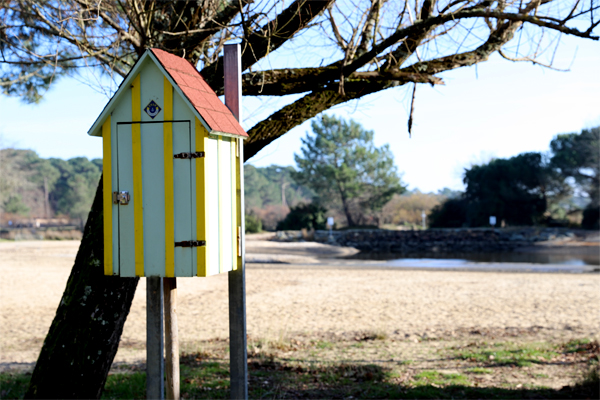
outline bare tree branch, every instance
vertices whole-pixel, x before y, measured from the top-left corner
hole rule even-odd
[[[247,73],[242,75],[243,89],[243,95],[260,96],[278,96],[282,93],[291,94],[303,93],[324,88],[329,84],[334,84],[337,80],[325,81],[320,79],[323,72],[322,68],[306,68],[304,69],[289,69],[273,70],[254,73]],[[395,70],[381,70],[379,71],[367,71],[355,72],[346,78],[347,82],[351,82],[356,80],[412,82],[425,83],[436,85],[444,85],[443,79],[430,75],[419,73]],[[336,68],[330,67],[334,74],[337,70]],[[217,92],[217,94],[222,94],[222,92]]]
[[[296,0],[286,9],[276,16],[277,17],[265,25],[258,31],[254,31],[249,37],[245,38],[243,43],[242,64],[242,72],[271,52],[275,50],[289,40],[299,31],[307,26],[314,18],[331,4],[333,0],[314,1],[302,0]],[[221,56],[217,62],[203,69],[201,73],[213,89],[222,87],[223,64]]]
[[[335,105],[411,81],[401,82],[397,81],[387,82],[360,81],[353,84],[347,84],[345,88],[345,96],[339,95],[336,90],[328,89],[311,92],[302,98],[278,111],[256,125],[248,131],[250,138],[246,143],[244,152],[246,160],[250,159],[260,150],[289,130]],[[520,26],[520,22],[508,21],[490,35],[489,39],[475,50],[457,55],[420,63],[407,67],[400,71],[405,72],[415,71],[432,75],[441,72],[471,65],[475,63],[487,60],[489,56],[512,38],[516,29]]]
[[[515,58],[513,57],[508,56],[502,49],[499,49],[498,52],[501,56],[507,60],[515,62],[530,62],[534,64],[542,66],[546,68],[558,71],[565,72],[567,72],[571,69],[561,69],[554,67],[553,66],[549,64],[543,63],[532,58],[526,57]]]

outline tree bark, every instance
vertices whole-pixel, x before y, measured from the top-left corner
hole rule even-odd
[[[25,398],[99,398],[101,394],[118,347],[123,329],[135,292],[139,278],[122,278],[103,275],[103,222],[102,199],[102,180],[100,180],[94,201],[88,218],[83,237],[76,259],[54,319],[50,327],[34,370]]]
[[[355,222],[352,217],[349,207],[348,201],[345,195],[345,192],[341,186],[339,182],[338,183],[338,191],[339,191],[343,207],[344,212],[347,219],[348,227],[352,227],[356,225]]]

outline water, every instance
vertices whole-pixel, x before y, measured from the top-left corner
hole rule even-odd
[[[404,268],[430,268],[483,270],[488,269],[514,270],[544,272],[559,272],[568,271],[572,272],[597,271],[600,264],[600,252],[586,251],[563,251],[535,252],[477,253],[425,253],[410,255],[410,257],[400,258],[398,254],[390,253],[360,253],[350,258],[354,259],[387,261],[385,266]]]
[[[552,264],[548,263],[544,264],[540,263],[512,262],[476,262],[463,259],[448,259],[416,258],[405,258],[386,261],[383,266],[389,267],[419,269],[455,269],[477,271],[485,271],[530,272],[547,273],[551,272],[558,273],[569,273],[600,272],[600,267],[585,264],[580,260],[570,260],[574,262]]]
[[[393,253],[359,253],[349,258],[361,260],[374,260],[387,261],[400,264],[420,262],[418,263],[434,263],[451,266],[455,264],[463,264],[468,262],[481,263],[515,263],[564,265],[581,266],[585,265],[600,266],[600,253],[588,252],[585,255],[575,251],[565,251],[559,252],[524,252],[520,253],[516,252],[506,253],[425,253],[411,254],[410,257],[403,258],[399,258],[399,254]]]

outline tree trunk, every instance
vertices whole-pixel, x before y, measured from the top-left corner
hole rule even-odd
[[[54,319],[50,327],[34,370],[25,398],[100,398],[110,367],[117,351],[124,324],[130,309],[139,278],[122,278],[103,275],[103,229],[102,180],[101,178],[85,228],[83,238],[76,259]]]
[[[356,225],[355,221],[353,219],[346,200],[344,199],[342,199],[343,207],[344,212],[347,219],[348,225],[350,227],[352,227]]]
[[[352,217],[349,207],[348,200],[346,199],[345,192],[341,185],[339,181],[337,183],[338,189],[342,203],[343,208],[346,218],[347,218],[348,226],[351,227],[355,226],[355,222]]]

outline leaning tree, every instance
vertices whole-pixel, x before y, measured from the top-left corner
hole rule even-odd
[[[223,93],[223,62],[220,51],[226,42],[237,39],[242,45],[243,95],[265,98],[295,94],[295,99],[249,129],[244,151],[247,160],[294,127],[336,105],[387,89],[412,84],[413,101],[417,83],[443,84],[440,73],[486,61],[494,52],[511,61],[527,61],[551,67],[554,53],[563,35],[597,40],[598,12],[600,5],[596,0],[323,0],[280,2],[257,0],[206,0],[170,2],[155,0],[2,0],[0,11],[0,85],[4,93],[35,102],[63,75],[76,76],[91,84],[97,82],[111,92],[110,82],[120,82],[146,48],[155,47],[184,57],[197,67],[216,93]],[[100,183],[73,269],[32,376],[28,397],[96,397],[100,395],[113,359],[137,284],[137,279],[103,277],[101,184]],[[281,54],[292,54],[296,56],[285,59]]]

